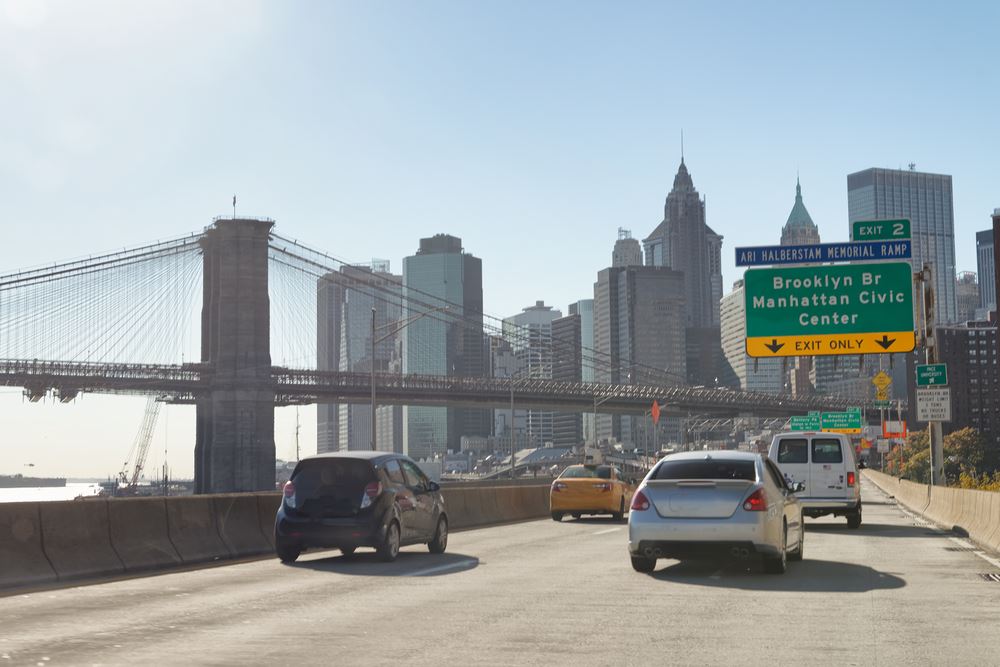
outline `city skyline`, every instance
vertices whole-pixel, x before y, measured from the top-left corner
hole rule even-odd
[[[976,270],[976,237],[1000,202],[994,172],[1000,130],[993,116],[1000,92],[984,83],[977,63],[989,63],[999,8],[986,4],[959,6],[945,16],[920,6],[903,15],[889,6],[866,7],[866,22],[844,7],[730,7],[638,5],[625,9],[589,4],[551,3],[536,7],[335,4],[314,8],[247,2],[131,4],[107,0],[81,7],[68,2],[6,3],[0,9],[0,84],[18,103],[0,108],[0,218],[6,221],[0,273],[199,231],[237,195],[237,214],[273,216],[279,232],[354,263],[385,256],[398,268],[420,238],[443,232],[457,236],[483,261],[484,310],[498,316],[542,299],[558,308],[588,298],[619,226],[643,235],[655,227],[681,155],[680,134],[684,132],[684,158],[706,200],[707,223],[724,238],[722,273],[726,289],[743,273],[734,268],[733,248],[774,239],[798,173],[824,241],[848,240],[847,174],[877,166],[950,174],[954,183],[956,271]],[[141,420],[142,399],[85,396],[74,405],[23,406],[18,389],[0,392],[0,416],[14,426],[3,457],[13,473],[44,458],[113,475]],[[171,461],[179,471],[190,467],[193,438],[183,406],[165,410]],[[280,456],[292,451],[294,412],[282,410],[275,431]],[[905,52],[908,65],[894,69],[891,87],[872,62],[896,62]],[[893,114],[893,123],[873,122],[881,109]]]

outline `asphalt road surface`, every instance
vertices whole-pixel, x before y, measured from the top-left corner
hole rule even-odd
[[[626,526],[605,519],[540,521],[452,534],[447,554],[435,557],[422,547],[405,548],[395,564],[379,563],[372,552],[360,552],[350,561],[333,552],[306,554],[292,567],[274,559],[0,597],[0,665],[336,664],[341,665],[539,665],[752,664],[803,665],[1000,664],[1000,584],[980,575],[1000,572],[1000,561],[912,518],[866,481],[864,523],[858,531],[848,530],[844,519],[807,520],[805,561],[791,564],[786,575],[769,575],[735,566],[661,561],[652,576],[633,572],[626,557]]]

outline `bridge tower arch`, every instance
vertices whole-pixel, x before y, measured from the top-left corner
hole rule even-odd
[[[201,341],[201,362],[211,365],[210,390],[196,400],[195,493],[214,493],[273,490],[275,477],[274,411],[275,393],[271,377],[269,296],[268,289],[268,243],[273,221],[253,219],[219,219],[207,230],[203,239],[203,295]]]

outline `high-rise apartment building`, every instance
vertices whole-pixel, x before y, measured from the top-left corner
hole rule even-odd
[[[872,168],[847,175],[849,221],[903,219],[910,219],[912,238],[912,265],[917,271],[926,263],[931,263],[934,275],[936,317],[939,324],[956,322],[958,318],[955,275],[955,252],[952,177],[948,175],[925,173],[912,170],[900,170]],[[920,308],[915,302],[915,312]]]
[[[483,300],[481,260],[465,252],[460,238],[440,233],[433,237],[421,239],[416,253],[403,259],[403,321],[410,323],[401,329],[404,373],[468,377],[485,377],[487,366],[482,323]],[[481,409],[405,406],[403,414],[403,450],[412,457],[421,458],[444,455],[445,451],[459,451],[462,436],[488,436],[490,429],[490,411]]]
[[[569,315],[579,315],[580,321],[581,381],[587,383],[592,383],[596,381],[595,371],[596,365],[599,361],[596,355],[594,341],[594,299],[584,299],[568,305]],[[595,420],[592,412],[587,412],[582,415],[582,439],[589,444],[595,444]]]
[[[734,283],[732,291],[721,300],[721,330],[723,354],[739,382],[739,388],[745,391],[756,391],[776,394],[785,392],[786,376],[782,359],[752,359],[746,353],[745,322],[746,324],[744,283],[742,279]]]
[[[553,379],[553,321],[562,317],[562,313],[545,305],[543,301],[537,301],[534,305],[523,309],[521,313],[503,319],[503,335],[509,342],[519,365],[521,377],[540,379]],[[530,410],[514,411],[514,430],[520,430],[519,423],[523,419],[528,446],[540,447],[553,440],[554,413],[550,411]]]
[[[599,272],[594,288],[594,347],[596,355],[595,374],[597,382],[667,386],[683,384],[686,376],[684,277],[682,273],[663,267],[631,265],[606,268]],[[642,419],[615,415],[598,415],[595,429],[598,440],[614,440],[635,446],[641,445],[636,429]]]
[[[706,225],[705,201],[694,187],[692,179],[682,158],[673,186],[666,198],[663,219],[644,241],[646,266],[673,268],[683,274],[685,286],[686,358],[687,380],[690,384],[711,386],[716,383],[721,373],[722,361],[720,333],[720,302],[723,292],[721,265],[722,237]]]
[[[317,321],[318,369],[351,372],[372,372],[372,309],[375,309],[376,340],[374,362],[376,372],[392,371],[399,360],[396,336],[378,335],[399,320],[402,310],[401,276],[390,274],[388,262],[373,262],[371,267],[345,266],[340,270],[326,274],[317,281]],[[372,448],[371,420],[371,406],[363,404],[318,404],[317,409],[317,451],[321,453],[342,450],[368,450]],[[399,433],[391,428],[401,409],[395,406],[382,406],[376,416],[383,421],[384,429],[377,428],[376,447],[394,450],[398,444],[391,435]]]
[[[582,317],[575,311],[569,315],[553,320],[551,324],[552,342],[552,379],[556,381],[578,383],[582,381],[583,370],[582,339]],[[583,416],[580,412],[564,413],[556,412],[553,418],[553,436],[552,441],[555,446],[577,446],[583,442]],[[570,304],[571,311],[578,304]]]
[[[977,272],[979,281],[980,299],[979,307],[985,311],[992,311],[997,309],[996,288],[996,269],[994,261],[994,246],[993,229],[976,232],[977,258]],[[996,209],[994,216],[1000,218],[1000,209]]]

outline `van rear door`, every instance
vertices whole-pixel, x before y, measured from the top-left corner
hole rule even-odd
[[[847,453],[844,452],[844,444],[840,438],[832,437],[814,437],[811,442],[810,452],[811,466],[812,488],[809,495],[815,497],[842,498],[847,497],[846,466],[846,459]]]
[[[810,475],[809,454],[809,441],[807,437],[791,436],[778,439],[776,451],[773,458],[789,485],[794,482],[801,482],[806,486],[803,495],[823,495],[813,490],[813,482]]]

